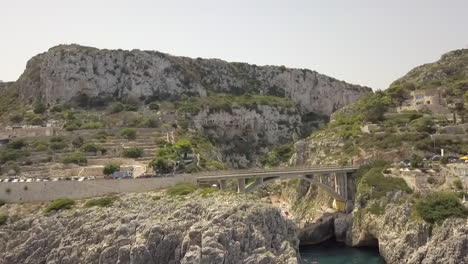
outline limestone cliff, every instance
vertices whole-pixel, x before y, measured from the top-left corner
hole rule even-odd
[[[328,115],[334,111],[357,100],[364,93],[371,90],[368,88],[343,82],[310,70],[290,69],[284,67],[251,65],[244,63],[230,63],[217,59],[195,59],[174,56],[152,51],[103,50],[75,45],[60,45],[34,57],[27,64],[27,68],[18,81],[20,88],[20,96],[22,100],[30,103],[38,101],[51,105],[76,99],[93,101],[96,105],[107,99],[118,99],[130,97],[146,100],[163,100],[177,98],[182,94],[205,97],[209,91],[235,94],[256,93],[288,97],[294,101],[302,113],[320,112]]]
[[[0,227],[0,264],[18,263],[82,263],[119,264],[130,263],[135,264],[158,263],[162,264],[191,263],[204,263],[208,264],[229,263],[279,263],[299,263],[297,252],[299,242],[296,237],[295,225],[281,216],[280,212],[270,205],[245,199],[239,196],[225,193],[220,193],[204,198],[199,195],[191,196],[186,201],[183,197],[155,199],[148,194],[138,194],[122,196],[120,201],[116,201],[113,206],[105,208],[86,208],[76,204],[74,210],[44,214],[39,211],[36,215],[28,216]],[[13,212],[22,211],[31,204],[7,205],[12,207],[9,211]]]

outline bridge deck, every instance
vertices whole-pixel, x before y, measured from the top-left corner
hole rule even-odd
[[[197,181],[208,181],[229,179],[233,179],[263,177],[273,177],[277,176],[286,177],[293,177],[299,175],[309,174],[326,173],[349,172],[353,172],[357,170],[359,166],[337,166],[333,167],[321,167],[299,168],[289,168],[270,170],[242,170],[225,172],[221,172],[199,175],[194,175]]]

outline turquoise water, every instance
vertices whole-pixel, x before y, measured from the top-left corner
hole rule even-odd
[[[347,247],[343,245],[332,242],[328,242],[320,245],[308,246],[301,246],[300,251],[301,257],[303,264],[309,264],[314,261],[320,264],[386,264],[376,248],[353,248]]]

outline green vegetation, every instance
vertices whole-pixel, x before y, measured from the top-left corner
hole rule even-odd
[[[135,111],[137,110],[136,106],[134,106],[130,104],[124,104],[120,102],[115,102],[113,103],[112,103],[109,109],[110,113],[115,114],[115,113],[119,113],[123,111]]]
[[[7,223],[9,216],[8,214],[0,214],[0,226],[3,225],[5,225]]]
[[[132,140],[136,139],[136,130],[132,128],[124,128],[119,132],[119,136],[120,136],[127,139]]]
[[[180,101],[176,102],[176,106],[179,111],[194,113],[194,114],[200,112],[204,107],[208,107],[211,112],[223,111],[228,112],[232,112],[232,108],[236,106],[240,106],[252,109],[257,109],[257,105],[269,105],[289,108],[294,106],[294,103],[289,99],[281,97],[266,95],[250,94],[246,94],[238,96],[220,93],[211,93],[206,97],[182,97]]]
[[[99,145],[91,143],[86,143],[81,146],[80,149],[85,152],[92,152],[96,153],[96,152],[100,151],[104,153],[106,152],[106,149]]]
[[[443,222],[447,218],[451,217],[468,218],[468,209],[460,203],[458,198],[457,198],[456,194],[449,192],[435,192],[437,193],[432,193],[418,200],[415,206],[415,210],[420,217],[427,222],[432,224],[436,223],[439,224]]]
[[[45,209],[45,213],[47,213],[53,211],[58,211],[66,209],[71,209],[72,207],[75,203],[75,201],[70,199],[58,199],[49,204],[49,206]]]
[[[106,140],[109,135],[106,131],[99,131],[92,137],[96,139],[97,139],[102,142]]]
[[[375,215],[383,215],[385,212],[385,208],[378,203],[376,202],[374,203],[366,209],[369,212]]]
[[[89,208],[90,207],[98,206],[101,207],[110,207],[116,199],[116,197],[102,197],[104,198],[93,199],[86,202],[84,206]]]
[[[32,145],[34,149],[34,151],[46,151],[48,148],[48,143],[46,141],[42,140],[35,140],[32,144]]]
[[[216,188],[210,187],[206,187],[208,188],[203,188],[200,192],[202,196],[202,197],[206,197],[210,194],[215,192],[219,190]]]
[[[50,108],[50,112],[61,112],[70,110],[70,104],[66,103],[62,104],[57,104],[53,106]]]
[[[462,180],[456,179],[458,180],[453,181],[453,185],[456,189],[461,190],[463,189],[463,185],[461,181]]]
[[[132,148],[128,148],[124,149],[123,156],[129,158],[138,158],[142,156],[144,151],[142,148],[136,147],[130,147]]]
[[[171,196],[186,195],[190,194],[196,191],[198,188],[197,186],[190,184],[178,184],[167,189],[167,194]]]
[[[280,165],[280,164],[288,162],[294,153],[295,149],[293,144],[285,144],[287,145],[283,145],[274,147],[272,151],[267,154],[267,155],[262,157],[260,161],[264,166],[273,167]]]
[[[33,112],[36,114],[42,114],[46,112],[47,108],[44,104],[40,103],[36,103],[38,104],[35,104],[33,108]]]
[[[85,155],[82,153],[76,152],[78,153],[73,153],[69,155],[62,158],[62,163],[67,164],[73,163],[76,164],[81,165],[85,165],[87,164],[87,160]]]
[[[160,107],[158,103],[157,102],[153,102],[148,105],[149,109],[156,111],[158,111]]]
[[[8,85],[6,89],[1,92],[0,93],[0,118],[4,119],[2,118],[7,115],[5,114],[17,112],[20,110],[21,105],[19,102],[19,98],[18,89],[19,91],[17,84],[15,83],[16,84]]]
[[[22,149],[22,148],[27,146],[27,142],[23,139],[17,139],[12,141],[7,144],[7,147],[11,149],[18,149],[16,150]]]
[[[386,167],[386,162],[378,161],[373,163],[375,164],[361,166],[357,173],[358,193],[362,195],[367,199],[378,199],[385,196],[389,192],[404,191],[402,192],[411,193],[412,191],[406,183],[404,179],[395,177],[386,177],[383,175],[383,171]]]
[[[21,150],[13,149],[5,149],[7,150],[0,151],[0,165],[2,165],[8,162],[9,161],[13,161],[18,159],[29,155],[30,154],[26,152]]]
[[[1,207],[7,203],[3,200],[0,200],[0,207]]]
[[[114,173],[115,172],[120,171],[120,165],[113,163],[108,163],[110,164],[106,164],[103,170],[103,174],[108,175],[110,175]]]

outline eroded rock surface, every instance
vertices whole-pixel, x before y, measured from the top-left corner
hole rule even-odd
[[[43,215],[30,216],[1,227],[0,232],[0,264],[19,263],[63,263],[138,264],[155,263],[159,264],[182,263],[250,263],[298,263],[298,242],[295,226],[292,222],[282,217],[279,211],[270,205],[256,201],[250,201],[235,195],[225,194],[216,194],[209,198],[204,198],[197,196],[190,197],[186,200],[166,198],[155,200],[145,194],[126,196],[109,208],[84,208],[79,205],[73,210]]]

